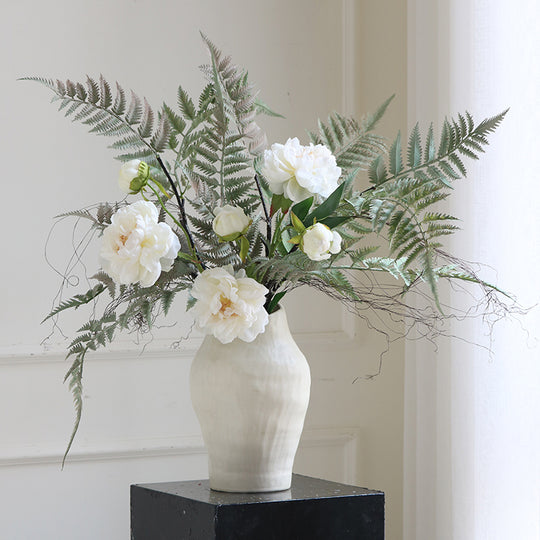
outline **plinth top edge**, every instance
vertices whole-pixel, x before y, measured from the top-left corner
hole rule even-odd
[[[384,497],[384,493],[381,491],[329,481],[297,474],[292,475],[292,485],[289,490],[264,493],[230,493],[211,490],[207,479],[201,480],[183,481],[133,485],[132,488],[142,488],[164,494],[198,501],[216,506],[226,505],[270,503],[335,498],[366,496],[380,496]]]

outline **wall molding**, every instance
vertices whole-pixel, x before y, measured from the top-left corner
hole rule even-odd
[[[342,477],[339,481],[352,484],[356,484],[357,480],[357,469],[360,432],[360,428],[322,428],[307,430],[303,435],[299,447],[299,453],[305,448],[324,447],[336,447],[341,448],[342,454]]]
[[[68,463],[120,460],[181,456],[204,455],[206,451],[201,435],[171,437],[127,439],[114,441],[110,440],[100,443],[84,445],[80,444],[69,453]],[[360,431],[356,428],[314,428],[305,430],[300,443],[299,451],[305,448],[328,447],[342,448],[344,477],[349,481],[355,482],[357,443]],[[65,448],[52,444],[12,445],[0,445],[0,467],[15,467],[27,465],[40,465],[61,464]]]
[[[150,359],[154,360],[176,358],[192,358],[202,343],[202,337],[193,337],[181,342],[179,347],[174,346],[174,340],[166,339],[157,339],[146,346],[119,340],[110,344],[104,349],[89,353],[88,360],[92,361],[103,360],[111,361],[118,360]],[[42,347],[23,346],[25,347],[0,347],[0,367],[35,364],[66,362],[66,349],[56,346],[47,350]],[[300,347],[319,347],[334,342],[352,345],[357,338],[355,316],[343,307],[342,322],[342,330],[330,332],[316,332],[294,333],[294,338]]]

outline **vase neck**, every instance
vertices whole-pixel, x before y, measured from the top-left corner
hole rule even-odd
[[[284,308],[280,308],[280,309],[269,315],[269,321],[265,328],[265,331],[259,336],[262,338],[267,337],[265,338],[272,339],[278,336],[282,338],[285,336],[290,334],[286,313]]]

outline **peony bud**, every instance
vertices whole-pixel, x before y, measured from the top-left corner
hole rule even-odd
[[[306,229],[302,237],[300,245],[302,250],[311,260],[318,261],[326,260],[330,258],[330,253],[338,253],[341,248],[341,236],[336,232],[331,231],[327,226],[321,223],[317,223]]]
[[[130,194],[138,193],[146,184],[148,179],[149,173],[148,165],[140,160],[136,159],[124,163],[121,167],[118,181],[120,189],[125,193]]]
[[[231,241],[246,233],[246,232],[252,221],[246,216],[243,210],[239,207],[229,205],[225,205],[222,207],[215,209],[215,217],[212,224],[214,232],[222,239],[226,241]]]

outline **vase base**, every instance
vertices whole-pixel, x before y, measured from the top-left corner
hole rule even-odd
[[[209,487],[213,491],[227,493],[272,493],[289,491],[291,486],[290,484],[288,487],[280,488],[263,488],[241,489],[236,489],[213,487]]]
[[[291,488],[292,474],[281,475],[273,478],[269,478],[265,476],[252,478],[242,477],[235,477],[229,474],[222,477],[211,475],[210,480],[210,489],[214,491],[234,493],[262,493],[286,491]]]

